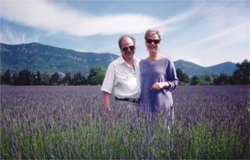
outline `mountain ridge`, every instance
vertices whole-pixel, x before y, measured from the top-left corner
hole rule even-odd
[[[63,72],[79,72],[86,73],[93,67],[98,67],[107,68],[108,64],[113,60],[119,56],[109,53],[104,53],[100,54],[93,52],[80,52],[69,49],[67,49],[45,45],[38,43],[31,43],[15,45],[11,45],[0,43],[1,63],[1,70],[11,69],[15,71],[23,69],[28,69],[32,71],[50,72],[54,72],[58,71]]]
[[[30,43],[20,44],[10,44],[0,43],[1,64],[0,69],[2,71],[9,69],[10,70],[17,71],[23,69],[28,69],[32,71],[51,72],[81,72],[86,74],[93,67],[101,67],[104,69],[106,69],[109,63],[118,57],[118,55],[111,53],[103,52],[105,53],[87,52],[81,52],[70,49],[57,47],[52,46],[35,42]],[[177,69],[181,69],[182,71],[190,76],[197,75],[222,74],[220,73],[231,75],[235,71],[236,65],[232,62],[225,62],[218,64],[206,67],[187,61],[181,59],[174,62]]]

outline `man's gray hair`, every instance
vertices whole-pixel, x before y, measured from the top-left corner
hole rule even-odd
[[[123,39],[127,37],[131,39],[132,39],[132,40],[135,46],[135,40],[132,36],[128,35],[122,35],[119,39],[119,48],[121,48],[121,43]]]

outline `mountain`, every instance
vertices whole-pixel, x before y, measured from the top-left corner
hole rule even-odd
[[[215,74],[219,74],[223,73],[228,75],[232,75],[233,73],[236,69],[237,68],[235,64],[231,62],[227,62],[223,63],[208,67],[204,67],[191,62],[186,61],[182,60],[178,60],[174,62],[176,68],[178,69],[178,68],[182,70],[182,71],[190,76],[190,77],[196,75],[204,75]]]
[[[23,69],[27,69],[35,72],[37,71],[50,73],[55,72],[72,72],[70,73],[81,72],[87,74],[91,67],[101,67],[106,69],[109,63],[113,60],[118,57],[117,55],[110,53],[77,52],[73,50],[55,47],[37,43],[30,43],[26,44],[12,45],[0,43],[0,50],[1,60],[0,71],[3,71],[9,69],[13,71],[19,71]],[[212,66],[208,67],[204,67],[191,62],[186,61],[182,60],[178,60],[174,62],[177,69],[181,69],[182,71],[190,76],[197,75],[204,75],[224,73],[230,75],[233,73],[236,68],[235,64],[231,62],[227,62]]]
[[[176,69],[178,69],[178,68],[182,70],[182,71],[190,76],[197,75],[207,75],[212,74],[215,72],[211,70],[206,68],[207,67],[203,67],[194,63],[182,60],[178,60],[174,62]]]
[[[207,68],[214,71],[218,73],[222,73],[230,75],[237,69],[236,65],[232,62],[225,62],[220,64],[219,64],[208,67]]]
[[[70,72],[74,73],[77,72],[88,73],[90,68],[99,66],[103,68],[107,68],[108,64],[113,60],[119,56],[109,53],[101,53],[83,52],[79,52],[72,50],[55,47],[50,46],[37,43],[32,43],[15,45],[11,45],[0,43],[0,47],[1,63],[0,70],[3,71],[9,69],[14,71],[18,71],[24,69],[30,70],[34,72],[38,71],[43,72],[47,72],[49,73],[58,71],[59,72]]]

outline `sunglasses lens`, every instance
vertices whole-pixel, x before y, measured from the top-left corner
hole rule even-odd
[[[154,43],[157,44],[161,41],[159,40],[154,40]]]
[[[129,51],[128,50],[128,49],[129,48],[125,47],[121,49],[125,52]]]
[[[152,41],[155,45],[156,44],[160,43],[160,40],[156,40],[148,39],[147,38],[146,43],[152,44]]]
[[[129,48],[132,52],[135,48],[134,46],[127,46],[129,47],[125,47],[121,49],[125,52],[128,52]]]
[[[131,49],[129,50],[134,50],[136,48],[133,46],[128,47]]]

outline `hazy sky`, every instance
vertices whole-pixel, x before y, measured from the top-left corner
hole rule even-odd
[[[250,0],[146,0],[0,0],[0,42],[11,44],[37,42],[63,48],[67,48],[79,51],[104,52],[109,52],[120,55],[117,41],[122,34],[129,34],[135,37],[136,41],[136,57],[141,58],[145,58],[148,54],[145,48],[144,33],[148,28],[158,28],[163,34],[163,40],[161,44],[161,54],[174,60],[182,59],[194,62],[201,65],[206,66],[212,65],[227,61],[237,62],[241,62],[246,58],[250,61]]]

